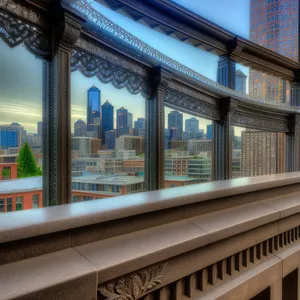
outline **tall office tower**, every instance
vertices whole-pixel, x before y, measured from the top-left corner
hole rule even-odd
[[[300,7],[299,0],[250,0],[250,39],[255,42],[263,46],[297,61],[299,60],[299,5]],[[265,99],[269,99],[278,102],[285,102],[289,101],[289,91],[288,84],[284,80],[252,70],[250,70],[249,79],[249,94],[257,96]]]
[[[25,142],[26,133],[25,135],[24,130],[19,123],[13,123],[9,125],[0,125],[0,149],[6,149],[15,147],[19,147],[22,145],[23,139]]]
[[[190,137],[193,138],[195,138],[196,134],[199,130],[199,120],[196,118],[192,117],[192,118],[185,120],[185,131],[190,133]]]
[[[111,131],[106,131],[105,134],[105,142],[106,140],[105,144],[107,149],[115,149],[115,130],[109,130]]]
[[[212,125],[207,125],[206,139],[211,140],[212,140],[213,136]]]
[[[74,136],[77,137],[82,137],[86,136],[86,132],[87,128],[86,123],[82,120],[81,119],[77,120],[74,124]]]
[[[96,135],[99,139],[101,137],[100,126],[100,118],[101,114],[100,110],[101,106],[101,92],[97,87],[93,86],[87,91],[87,131],[91,132],[96,132],[95,137]]]
[[[127,124],[129,128],[129,129],[133,129],[133,118],[132,113],[129,113],[128,111],[127,116]]]
[[[106,144],[105,136],[106,138],[105,132],[113,130],[114,122],[114,106],[112,105],[107,101],[102,105],[101,109],[102,111],[102,140],[103,144]]]
[[[145,118],[139,118],[135,121],[134,122],[134,135],[137,136],[144,136],[144,132],[146,127],[145,126]]]
[[[237,69],[236,72],[236,86],[235,90],[242,93],[246,93],[246,87],[247,77],[241,70]]]
[[[165,150],[169,148],[169,144],[171,132],[170,129],[166,129],[165,127],[164,132],[164,148]]]
[[[176,139],[180,139],[182,138],[183,128],[183,114],[177,111],[171,111],[168,115],[168,128],[171,129],[175,129],[176,134],[175,137]]]
[[[43,122],[41,121],[40,120],[37,124],[37,133],[38,137],[42,138],[43,134]]]
[[[269,174],[284,173],[285,171],[286,154],[285,133],[259,132],[261,131],[246,131],[242,133],[241,160],[241,176],[243,177],[265,175]]]
[[[117,110],[117,137],[119,137],[121,135],[129,135],[129,130],[132,129],[132,114],[128,112],[128,110],[123,107],[121,107],[121,108]]]

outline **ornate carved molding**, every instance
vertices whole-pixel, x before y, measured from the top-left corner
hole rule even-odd
[[[74,19],[66,14],[64,16],[64,28],[62,34],[62,36],[59,42],[60,44],[70,50],[72,50],[73,47],[78,39],[79,39],[80,35],[81,26],[79,22],[74,20]]]
[[[77,41],[75,45],[76,47],[86,51],[105,60],[118,66],[131,71],[132,72],[144,77],[148,77],[148,69],[141,64],[135,61],[117,53],[117,52],[103,46],[88,39],[81,36]]]
[[[166,89],[165,96],[165,101],[166,105],[171,107],[175,109],[180,109],[180,110],[190,114],[214,120],[219,120],[220,118],[220,113],[218,109],[209,104],[205,102],[178,92],[171,89]]]
[[[273,131],[282,132],[289,132],[289,126],[288,121],[270,118],[261,116],[257,116],[239,112],[235,110],[232,114],[231,119],[231,125],[233,125],[252,128],[256,129]]]
[[[150,291],[156,286],[162,282],[164,276],[164,272],[167,264],[166,263],[148,269],[144,269],[138,272],[134,273],[128,277],[122,278],[115,282],[104,285],[98,287],[98,292],[104,296],[106,300],[134,300],[138,299],[143,296]]]
[[[48,37],[39,31],[34,27],[8,15],[7,13],[0,12],[0,36],[8,46],[14,47],[23,43],[29,51],[35,55],[43,57],[49,55],[49,44]]]
[[[199,101],[204,101],[213,105],[217,105],[218,101],[218,99],[212,96],[206,94],[189,86],[178,81],[174,81],[172,80],[169,84],[169,88],[175,90],[184,94],[195,98],[201,100]]]
[[[106,83],[112,83],[114,87],[120,89],[126,87],[129,92],[133,94],[141,93],[145,98],[149,98],[151,94],[149,84],[145,80],[145,79],[117,66],[116,65],[105,60],[77,49],[72,52],[71,66],[71,70],[74,71],[78,70],[84,75],[88,77],[96,76],[101,82]]]
[[[35,24],[40,27],[44,28],[48,28],[48,23],[46,18],[42,13],[27,6],[24,2],[25,1],[9,0],[0,0],[0,9],[2,9],[20,17],[30,22]]]

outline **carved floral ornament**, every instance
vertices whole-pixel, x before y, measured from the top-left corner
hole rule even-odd
[[[106,83],[112,83],[115,88],[120,89],[126,87],[128,91],[132,94],[136,94],[141,93],[144,98],[149,98],[151,94],[149,85],[143,78],[113,64],[98,57],[84,52],[80,50],[73,50],[71,60],[71,70],[74,71],[78,70],[87,77],[91,77],[96,76],[101,82]]]
[[[164,276],[164,273],[167,263],[162,264],[148,269],[144,269],[138,272],[134,273],[128,277],[122,278],[115,282],[100,286],[98,290],[105,298],[107,300],[134,300],[138,299],[143,296],[156,286],[161,283]]]

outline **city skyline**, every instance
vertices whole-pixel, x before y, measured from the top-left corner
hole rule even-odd
[[[23,46],[18,46],[12,49],[0,39],[0,110],[1,124],[9,124],[15,122],[19,123],[30,133],[37,133],[36,125],[38,121],[42,120],[42,60],[36,58]],[[216,74],[218,57],[214,55],[192,47],[188,45],[150,29],[127,18],[126,17],[97,4],[101,8],[101,12],[115,22],[167,55],[200,73],[216,81]],[[76,120],[86,118],[86,99],[83,95],[89,87],[95,84],[103,91],[103,102],[107,99],[110,101],[115,100],[119,97],[123,98],[122,106],[126,103],[129,98],[140,97],[143,99],[140,95],[134,96],[128,93],[126,89],[118,90],[114,88],[109,84],[102,84],[96,77],[90,78],[86,78],[77,71],[72,74],[71,95],[72,126]],[[194,2],[181,0],[176,0],[177,3],[188,6],[188,8],[215,22],[220,14],[222,14],[222,23],[217,23],[231,30],[236,29],[241,36],[249,30],[248,12],[245,8],[248,4],[241,4],[239,0],[230,0],[233,9],[225,15],[222,12],[224,7],[223,0],[211,0],[218,9],[211,9],[211,3],[202,3],[199,6],[199,1]],[[135,102],[133,110],[126,104],[133,114],[136,118],[145,116],[144,103],[141,110]],[[248,74],[247,67],[240,67],[244,73]],[[239,15],[235,13],[239,10]],[[178,49],[178,51],[173,51],[173,49]],[[249,4],[249,0],[245,1]],[[89,84],[85,84],[86,80]],[[104,87],[106,87],[106,93]]]

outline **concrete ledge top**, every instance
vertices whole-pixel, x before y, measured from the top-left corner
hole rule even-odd
[[[205,183],[149,192],[140,193],[106,199],[102,199],[52,207],[15,212],[7,213],[0,215],[0,243],[7,242],[52,233],[75,228],[96,224],[137,215],[205,201],[272,188],[299,183],[300,181],[300,172],[293,172],[295,173],[280,174],[246,178],[241,178],[223,181]]]

